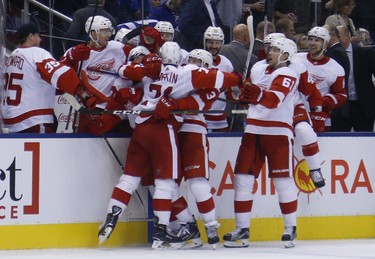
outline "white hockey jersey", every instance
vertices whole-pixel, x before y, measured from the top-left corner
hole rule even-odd
[[[220,129],[228,127],[227,117],[226,114],[208,114],[210,115],[205,115],[207,126],[208,129]],[[213,65],[213,67],[218,69],[223,72],[233,72],[234,70],[233,66],[229,59],[224,56],[219,54],[216,61],[216,64]],[[211,110],[225,110],[226,106],[226,102],[218,100],[212,104]],[[219,98],[224,99],[226,99],[225,92],[221,92],[223,93],[220,93]]]
[[[288,67],[279,68],[275,70],[271,70],[267,64],[259,64],[251,69],[251,83],[267,91],[272,91],[278,97],[279,102],[276,108],[267,108],[261,104],[249,105],[246,122],[245,132],[249,133],[267,135],[286,135],[293,139],[293,120],[295,97],[297,93],[298,79],[299,77],[297,73]],[[275,84],[279,87],[283,87],[283,92],[274,88]]]
[[[99,50],[91,50],[90,53],[89,59],[83,61],[82,70],[86,71],[89,82],[92,85],[106,96],[109,97],[111,93],[112,86],[114,86],[115,82],[118,77],[117,72],[121,65],[125,64],[127,62],[127,58],[125,54],[124,47],[122,43],[115,41],[109,41],[107,46],[103,49]],[[103,103],[96,106],[104,109],[107,103]],[[100,72],[100,70],[106,71],[114,73],[114,74]]]
[[[74,89],[79,83],[78,78],[73,70],[54,59],[48,51],[38,47],[28,47],[26,48],[18,48],[12,52],[5,64],[3,74],[4,72],[5,85],[3,91],[2,110],[4,125],[8,128],[10,133],[15,132],[19,132],[39,124],[48,123],[53,123],[54,105],[56,87],[74,95]]]

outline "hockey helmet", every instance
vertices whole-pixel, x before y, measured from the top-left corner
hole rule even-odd
[[[122,28],[121,28],[116,34],[114,38],[115,42],[116,41],[122,42],[124,37],[131,31],[130,29]],[[139,36],[136,36],[128,40],[127,43],[134,46],[138,46],[139,44]]]
[[[204,43],[204,47],[206,50],[206,40],[211,39],[209,40],[214,40],[221,41],[223,45],[224,43],[224,34],[221,28],[219,27],[217,27],[209,26],[204,33],[204,40],[203,45]]]
[[[150,54],[150,51],[146,48],[143,46],[139,46],[132,48],[129,53],[129,60],[132,61],[136,58],[142,56],[144,56]]]
[[[180,56],[180,47],[178,43],[169,41],[170,42],[165,42],[161,47],[159,51],[159,55],[162,59],[162,63],[164,64],[177,65],[179,64]]]
[[[201,61],[201,67],[207,65],[207,68],[212,68],[213,61],[212,54],[209,52],[205,50],[201,49],[193,49],[189,54],[189,58],[194,58]]]
[[[89,29],[90,31],[94,31],[98,34],[101,29],[110,29],[112,34],[114,34],[114,29],[110,20],[107,18],[103,16],[92,16],[88,18],[85,24],[85,30],[90,36],[91,38],[91,33],[89,33]]]
[[[275,47],[279,49],[280,50],[280,54],[279,59],[282,54],[287,53],[289,54],[288,58],[286,60],[282,61],[279,60],[281,63],[286,62],[291,60],[297,52],[297,47],[294,41],[291,40],[286,38],[277,38],[271,43],[271,47]]]
[[[323,48],[325,49],[327,47],[328,43],[330,40],[330,36],[329,32],[326,28],[317,26],[313,28],[308,32],[308,37],[314,36],[315,37],[322,39],[324,43]]]

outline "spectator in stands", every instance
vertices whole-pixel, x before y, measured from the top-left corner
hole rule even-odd
[[[203,49],[203,37],[204,33],[209,26],[219,27],[223,27],[222,23],[215,7],[210,0],[183,0],[181,4],[180,9],[179,16],[177,20],[178,27],[181,33],[180,45],[184,50],[190,51],[193,49]],[[225,35],[226,42],[229,42],[229,35]]]
[[[269,22],[267,22],[267,26],[265,29],[265,21],[261,21],[256,27],[256,34],[253,49],[252,53],[259,58],[257,59],[260,60],[261,60],[265,58],[265,54],[263,44],[263,40],[266,34],[274,33],[275,31],[275,27],[273,23]]]
[[[244,0],[244,3],[243,8],[246,12],[250,12],[251,11],[252,16],[253,14],[253,26],[254,32],[261,21],[264,21],[264,17],[266,13],[267,10],[265,9],[267,8],[265,0]],[[268,21],[272,21],[272,17],[268,17]],[[243,22],[246,23],[246,19],[248,17],[244,17],[245,19],[244,18]]]
[[[177,27],[177,21],[176,23],[177,14],[179,10],[181,4],[181,0],[167,0],[154,10],[150,18],[153,19],[160,21],[166,21],[171,23],[175,30]]]
[[[375,75],[375,49],[356,46],[351,43],[351,35],[348,27],[341,25],[337,27],[341,44],[346,50],[348,54],[351,66],[348,84],[348,110],[347,114],[341,114],[341,118],[337,116],[332,118],[332,130],[337,131],[351,131],[352,129],[355,131],[373,131],[375,114],[375,89],[371,77]]]
[[[67,38],[80,40],[81,41],[67,41],[67,48],[74,46],[82,42],[79,42],[88,40],[88,35],[85,31],[85,24],[88,18],[94,15],[94,10],[96,15],[100,15],[105,17],[109,19],[114,27],[117,23],[113,16],[103,9],[104,3],[105,5],[105,0],[87,0],[87,6],[83,8],[78,10],[74,13],[72,22],[66,36]]]
[[[276,24],[278,20],[287,18],[293,21],[295,29],[297,33],[305,33],[309,30],[311,26],[310,11],[310,0],[276,0],[275,7],[275,12],[274,17]]]
[[[249,49],[250,41],[248,29],[247,25],[243,24],[239,24],[234,27],[233,32],[233,39],[230,43],[223,46],[219,53],[229,59],[233,66],[234,71],[239,73],[243,73],[247,59]],[[244,121],[247,115],[228,115],[228,123],[231,131],[243,131],[244,127]],[[257,63],[257,56],[252,54],[250,63],[247,72],[248,75],[253,64]],[[237,108],[233,103],[227,103],[226,108],[227,110],[231,110]]]
[[[356,5],[354,0],[333,0],[333,7],[335,11],[335,14],[331,15],[326,19],[325,24],[331,24],[336,27],[341,25],[347,27],[351,35],[351,40],[353,44],[356,44],[360,42],[365,40],[358,36],[355,26],[352,19],[349,17],[351,14]]]
[[[275,25],[276,32],[282,33],[289,39],[294,40],[295,31],[294,27],[294,23],[291,19],[287,18],[283,18],[285,19],[280,19]]]
[[[308,47],[307,45],[308,41],[307,33],[297,33],[294,37],[295,43],[296,41],[298,51],[307,51]]]

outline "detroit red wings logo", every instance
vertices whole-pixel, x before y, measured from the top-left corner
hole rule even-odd
[[[325,78],[323,77],[317,76],[319,75],[309,74],[308,78],[308,82],[312,82],[317,84],[318,86],[321,82],[325,81]]]
[[[104,61],[100,61],[95,64],[88,66],[86,70],[87,70],[87,77],[91,80],[98,80],[101,76],[103,73],[99,71],[113,71],[113,68],[115,64],[115,59],[113,58],[110,60]]]

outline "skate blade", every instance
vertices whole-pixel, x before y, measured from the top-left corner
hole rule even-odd
[[[241,240],[231,241],[224,241],[223,246],[227,248],[244,248],[249,247],[249,241],[246,239],[239,239]]]
[[[169,243],[164,241],[154,240],[152,244],[152,248],[155,249],[160,250],[167,249],[171,249],[176,250],[181,248],[184,244],[184,242],[174,243]]]
[[[284,241],[284,247],[287,248],[291,248],[295,247],[295,243],[294,245],[293,241]]]
[[[191,249],[198,248],[203,246],[203,243],[200,238],[194,238],[196,239],[191,239],[186,241],[184,245],[183,245],[181,249]]]
[[[102,233],[98,235],[99,241],[99,245],[103,244],[109,237],[112,231],[112,228],[108,227],[107,228],[106,227]]]

